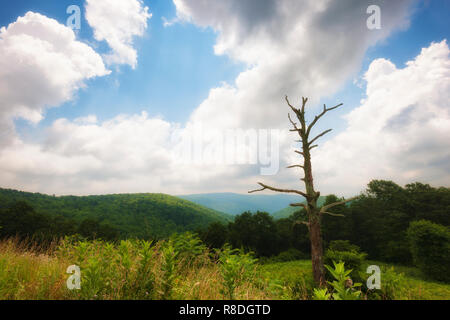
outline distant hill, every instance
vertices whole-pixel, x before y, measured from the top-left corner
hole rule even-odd
[[[202,206],[195,203],[172,196],[163,194],[121,194],[86,196],[53,196],[37,193],[32,193],[0,188],[0,208],[8,207],[16,201],[26,201],[39,213],[54,215],[61,215],[79,221],[89,218],[97,219],[102,222],[108,222],[119,230],[122,235],[130,237],[165,237],[175,232],[181,232],[207,226],[213,222],[220,222],[225,223],[232,220],[232,216]]]
[[[280,219],[287,218],[293,214],[295,212],[302,209],[301,207],[294,207],[288,206],[278,211],[273,213],[272,216],[273,216],[275,220]],[[326,197],[327,196],[320,196],[318,200],[318,205],[321,206],[322,206],[325,201]],[[301,201],[302,203],[306,203],[306,201]]]
[[[277,194],[269,195],[261,194],[257,195],[251,194],[221,193],[211,193],[207,194],[201,194],[183,195],[179,197],[212,209],[234,215],[240,214],[246,211],[250,211],[254,212],[258,211],[264,211],[270,213],[276,212],[288,206],[291,203],[300,202],[304,199],[296,195],[282,194]]]

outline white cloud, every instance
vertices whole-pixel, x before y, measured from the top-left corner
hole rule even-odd
[[[249,69],[241,73],[234,84],[212,89],[210,95],[192,114],[191,121],[209,123],[214,126],[233,127],[285,127],[287,122],[283,95],[287,94],[296,100],[302,95],[310,97],[313,104],[323,97],[333,94],[353,75],[359,70],[364,55],[368,47],[385,38],[395,30],[407,27],[410,1],[380,1],[383,18],[381,31],[368,30],[366,24],[366,7],[374,1],[339,1],[317,0],[306,1],[288,0],[256,0],[242,1],[238,0],[222,1],[174,0],[177,10],[177,20],[191,22],[202,27],[210,27],[217,31],[217,40],[214,51],[218,54],[226,54],[235,59],[247,63]]]
[[[234,83],[212,89],[207,99],[194,111],[185,127],[145,115],[123,115],[101,123],[93,116],[73,120],[59,119],[48,129],[45,143],[31,144],[18,139],[0,153],[0,179],[5,186],[51,193],[70,193],[149,192],[186,193],[224,191],[247,191],[260,179],[258,166],[189,165],[177,163],[171,153],[176,146],[171,139],[172,133],[179,129],[186,135],[199,124],[210,133],[231,128],[287,128],[287,108],[282,99],[284,94],[289,94],[293,100],[302,95],[312,97],[313,102],[333,93],[358,71],[367,48],[408,24],[409,1],[380,1],[382,13],[382,29],[374,31],[366,28],[366,7],[373,1],[306,1],[282,0],[216,1],[174,0],[177,8],[177,21],[189,21],[203,27],[213,27],[217,32],[216,53],[228,55],[237,60],[246,62],[249,68],[240,74]],[[448,146],[444,139],[448,126],[448,48],[444,42],[423,50],[423,54],[402,70],[383,59],[374,61],[366,74],[367,98],[360,107],[348,116],[349,128],[316,150],[313,159],[320,191],[340,194],[359,191],[371,178],[382,177],[404,180],[427,180],[437,183],[448,176],[442,173],[448,172]],[[128,18],[121,24],[111,18],[116,14],[104,15],[100,9],[107,2],[101,1],[94,13],[96,24],[106,18],[105,27],[96,37],[117,43],[121,45],[110,44],[115,57],[109,62],[135,64],[136,56],[131,41],[133,33],[123,34]],[[292,171],[284,170],[270,179],[275,184],[295,185],[299,183],[298,177],[292,177]],[[283,140],[282,155],[291,154],[290,140]],[[131,10],[142,18],[134,30],[140,30],[146,20],[142,11]],[[89,1],[88,6],[96,6],[97,1]],[[418,132],[418,123],[424,125]]]
[[[127,64],[134,68],[137,66],[137,54],[136,50],[133,46],[133,38],[137,36],[143,36],[147,26],[147,21],[152,15],[148,12],[149,8],[143,5],[142,0],[86,0],[86,18],[89,24],[93,28],[95,39],[99,41],[106,41],[112,50],[112,53],[105,55],[105,61],[109,64]]]
[[[76,40],[74,32],[69,28],[52,19],[37,13],[29,12],[13,23],[0,29],[0,122],[5,129],[0,137],[0,144],[13,140],[14,126],[11,119],[19,117],[35,122],[41,121],[44,108],[55,106],[72,99],[74,93],[84,85],[84,80],[99,76],[107,75],[109,71],[105,69],[102,59],[92,48],[85,44]]]
[[[181,141],[174,140],[172,135],[179,127],[163,120],[149,117],[146,113],[131,116],[121,115],[107,121],[99,122],[94,115],[70,121],[66,119],[59,119],[47,130],[45,142],[38,144],[25,143],[19,140],[0,152],[0,179],[4,185],[15,188],[38,191],[52,193],[77,193],[75,194],[126,192],[156,192],[179,193],[189,190],[202,190],[206,181],[210,181],[216,176],[232,175],[237,169],[224,166],[179,163],[174,156],[179,155],[172,152]],[[187,134],[183,129],[181,134]]]
[[[328,192],[358,192],[371,179],[390,179],[400,183],[407,183],[419,180],[437,185],[447,185],[450,180],[450,68],[449,50],[446,40],[423,49],[415,59],[408,62],[404,68],[398,68],[387,59],[378,59],[372,62],[364,77],[366,83],[366,97],[360,106],[347,115],[348,126],[344,131],[325,143],[314,155],[315,167],[321,187]]]

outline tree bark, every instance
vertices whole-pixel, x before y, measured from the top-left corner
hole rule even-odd
[[[314,281],[320,286],[324,286],[326,284],[325,280],[325,276],[323,258],[323,247],[321,231],[321,225],[320,216],[313,218],[312,214],[309,221],[309,228],[311,248],[311,254],[313,274]]]

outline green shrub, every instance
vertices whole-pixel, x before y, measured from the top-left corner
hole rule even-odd
[[[329,250],[338,251],[351,251],[358,252],[361,250],[360,249],[357,245],[351,244],[349,240],[333,240],[335,241],[331,241],[328,247]]]
[[[221,291],[225,298],[231,300],[235,300],[235,290],[243,281],[247,280],[251,281],[254,275],[255,269],[255,264],[257,260],[252,257],[251,253],[245,253],[241,250],[235,249],[225,246],[223,250],[220,253],[219,257],[220,267],[220,271],[223,281],[223,287]]]
[[[172,299],[173,295],[173,290],[177,276],[176,269],[176,260],[177,252],[174,247],[170,240],[162,249],[162,263],[161,268],[162,274],[160,295],[160,299],[165,300]]]
[[[277,255],[269,258],[263,257],[259,259],[259,263],[270,263],[285,262],[298,260],[309,259],[309,255],[306,254],[294,248],[291,248],[287,250],[282,252],[281,252]]]
[[[427,276],[433,279],[441,281],[450,282],[450,230],[448,227],[433,223],[426,220],[417,221],[411,222],[407,231],[407,235],[414,264]]]
[[[364,273],[363,278],[363,289],[366,295],[368,300],[391,300],[404,299],[405,290],[407,290],[407,285],[404,274],[395,272],[394,267],[387,268],[385,266],[381,268],[380,282],[381,288],[379,289],[373,289],[371,290],[367,288],[366,284],[367,278],[371,275]]]
[[[191,232],[187,232],[180,234],[174,234],[169,238],[172,244],[176,253],[175,258],[179,261],[184,264],[190,264],[194,261],[196,257],[202,254],[206,251],[206,246],[202,242],[198,236],[198,235]]]
[[[154,294],[155,284],[155,276],[152,270],[154,263],[154,251],[152,247],[152,242],[142,240],[137,243],[138,250],[137,250],[139,261],[137,271],[132,284],[132,289],[135,293],[135,297],[138,299],[152,299]]]
[[[325,265],[326,269],[330,272],[334,279],[332,282],[328,282],[332,288],[328,293],[328,289],[314,289],[313,298],[315,300],[357,300],[361,299],[362,292],[356,288],[362,287],[360,283],[353,283],[349,276],[352,270],[346,270],[344,261],[337,263],[333,261],[334,268],[330,267],[329,265]]]
[[[311,273],[302,272],[302,274],[289,282],[288,285],[292,299],[297,300],[305,300],[310,298],[313,289],[315,284],[313,277]]]
[[[367,256],[367,254],[363,252],[359,252],[359,247],[355,245],[350,244],[349,241],[338,240],[330,242],[329,249],[326,250],[324,257],[324,265],[332,265],[334,261],[341,262],[345,263],[345,266],[355,271],[353,275],[355,281],[360,282],[362,281],[362,279],[359,272]],[[332,279],[332,274],[328,271],[326,275],[328,279]]]

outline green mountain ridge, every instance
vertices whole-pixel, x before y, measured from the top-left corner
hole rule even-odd
[[[26,201],[39,213],[53,215],[59,215],[79,221],[89,218],[109,223],[120,231],[121,235],[129,237],[157,238],[166,237],[175,232],[182,232],[205,227],[214,222],[226,223],[234,218],[230,215],[204,207],[195,203],[171,195],[153,193],[129,194],[96,195],[84,196],[52,196],[39,193],[24,192],[10,189],[0,189],[0,208],[6,208],[18,201]]]

